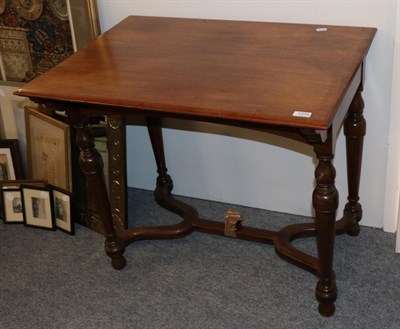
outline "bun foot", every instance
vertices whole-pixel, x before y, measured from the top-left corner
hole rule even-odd
[[[335,306],[333,302],[320,302],[318,308],[319,313],[323,316],[325,317],[329,317],[333,315],[335,311]]]
[[[126,265],[126,259],[122,256],[121,256],[117,258],[112,258],[111,263],[113,268],[117,270],[122,270]]]
[[[349,229],[347,232],[348,235],[353,236],[358,236],[360,232],[360,227],[358,223],[355,224],[350,228]]]
[[[337,290],[335,280],[335,275],[336,274],[332,273],[332,277],[329,279],[320,279],[317,285],[316,293],[316,297],[319,303],[318,310],[321,315],[327,317],[333,315],[335,311],[335,307],[334,303],[337,297]]]
[[[126,265],[126,260],[123,255],[125,250],[124,244],[123,241],[114,237],[108,237],[105,242],[105,247],[106,253],[111,259],[111,263],[113,268],[117,270],[119,270],[123,269]]]

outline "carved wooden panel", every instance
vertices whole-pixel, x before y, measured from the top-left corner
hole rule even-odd
[[[108,157],[109,161],[109,192],[114,226],[117,231],[120,231],[127,228],[126,207],[126,151],[125,153],[126,145],[126,136],[125,121],[123,116],[113,115],[107,117],[107,143],[109,155]]]
[[[106,129],[108,156],[108,173],[105,175],[108,182],[110,201],[114,226],[117,231],[121,231],[127,228],[126,205],[126,195],[127,191],[126,184],[126,159],[125,150],[126,146],[125,125],[125,117],[114,115],[106,118]],[[76,207],[76,218],[79,223],[101,234],[105,235],[105,231],[102,223],[95,209],[96,200],[91,199],[91,195],[86,195],[80,191],[73,191],[78,200]],[[76,181],[83,182],[85,181],[82,174],[77,167],[74,174]],[[76,158],[72,161],[78,162]],[[79,154],[75,153],[75,158]]]

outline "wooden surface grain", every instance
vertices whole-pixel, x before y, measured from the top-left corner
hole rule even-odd
[[[365,57],[376,31],[372,28],[253,22],[229,21],[130,16],[56,67],[19,89],[16,94],[23,96],[116,106],[121,109],[141,109],[166,113],[176,113],[201,118],[227,118],[233,120],[319,129],[326,129],[330,126],[350,83]],[[293,117],[293,111],[311,112],[310,118]]]

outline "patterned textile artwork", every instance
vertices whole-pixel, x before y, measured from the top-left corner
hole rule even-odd
[[[31,80],[36,76],[43,73],[54,66],[73,53],[73,47],[66,0],[0,0],[0,56],[1,80],[24,82]]]

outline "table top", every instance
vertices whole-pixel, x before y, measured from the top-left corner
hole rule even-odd
[[[329,128],[347,90],[364,59],[376,32],[375,28],[333,26],[173,18],[130,16],[52,69],[17,90],[18,95],[42,99],[106,105],[124,111],[137,109],[164,114],[177,114],[196,118],[225,119],[276,125],[321,129]],[[292,115],[296,111],[312,113],[310,117],[299,117]]]

